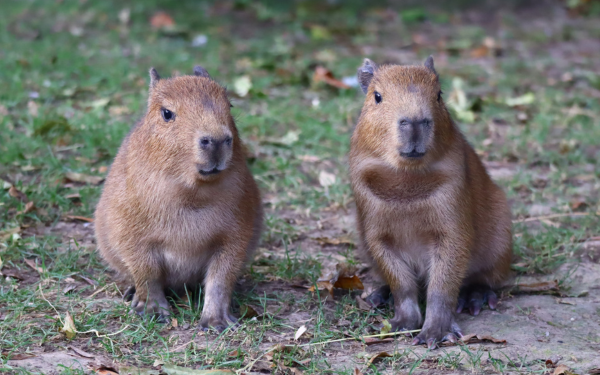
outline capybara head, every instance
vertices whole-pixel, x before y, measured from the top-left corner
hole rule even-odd
[[[424,66],[409,66],[387,65],[378,66],[367,58],[358,70],[358,80],[366,96],[361,117],[366,120],[365,126],[369,127],[369,142],[373,143],[372,148],[392,164],[398,166],[408,166],[426,163],[435,146],[436,138],[443,135],[443,126],[447,126],[449,117],[441,96],[441,88],[431,55],[425,62]]]
[[[225,89],[211,79],[207,71],[202,66],[195,66],[193,75],[162,79],[154,68],[150,69],[151,80],[145,125],[148,131],[148,146],[157,167],[162,168],[179,180],[191,184],[198,180],[208,181],[217,179],[231,164],[233,152],[239,142],[233,118],[230,112],[230,103]]]

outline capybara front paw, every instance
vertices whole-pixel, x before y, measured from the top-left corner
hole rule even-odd
[[[436,323],[430,324],[426,321],[420,333],[412,340],[412,345],[426,344],[429,349],[433,349],[437,348],[438,344],[446,341],[454,343],[463,336],[460,328],[453,318],[447,319],[447,323],[441,323],[443,324]]]
[[[199,326],[203,331],[207,331],[213,329],[220,333],[221,332],[228,328],[235,329],[238,325],[238,319],[229,313],[225,313],[220,316],[213,316],[203,315],[200,321]]]
[[[156,317],[158,322],[167,322],[170,315],[170,306],[164,295],[149,296],[145,299],[139,298],[138,292],[133,295],[131,306],[131,312],[134,312],[141,316],[148,317]]]

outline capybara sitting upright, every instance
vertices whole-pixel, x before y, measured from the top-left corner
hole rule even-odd
[[[366,97],[360,118],[351,140],[350,163],[351,179],[357,206],[357,222],[361,245],[379,273],[388,284],[394,298],[395,316],[390,322],[394,330],[418,329],[423,321],[418,299],[420,289],[426,288],[426,315],[421,331],[413,341],[413,345],[425,342],[431,349],[442,340],[455,341],[461,334],[453,313],[466,307],[476,316],[485,300],[493,310],[499,301],[493,290],[504,283],[509,274],[512,251],[510,211],[503,191],[492,182],[477,154],[467,142],[452,119],[443,101],[438,76],[434,68],[433,60],[430,56],[423,66],[376,65],[367,58],[358,71],[358,78]]]
[[[155,69],[150,70],[151,77],[147,113],[124,140],[111,168],[95,214],[95,229],[99,252],[108,263],[134,285],[131,309],[140,314],[157,315],[163,319],[170,314],[170,307],[165,296],[165,290],[181,291],[186,286],[192,288],[203,282],[204,304],[200,323],[201,327],[221,330],[237,321],[230,313],[230,302],[236,281],[248,257],[258,245],[262,223],[262,207],[258,188],[246,164],[244,151],[232,116],[226,90],[213,80],[204,68],[196,66],[192,75],[161,80]]]

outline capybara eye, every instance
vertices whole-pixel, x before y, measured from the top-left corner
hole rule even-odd
[[[167,109],[163,108],[162,107],[161,112],[162,116],[165,121],[168,122],[174,119],[175,116],[173,112]]]
[[[228,146],[231,146],[232,142],[232,138],[231,137],[227,137],[225,140],[225,144]]]
[[[438,102],[442,101],[441,100],[441,97],[443,93],[441,90],[440,90],[437,97]]]
[[[378,105],[382,100],[382,97],[380,93],[376,92],[374,92],[375,100]]]

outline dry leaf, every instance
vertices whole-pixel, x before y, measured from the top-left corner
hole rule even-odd
[[[338,288],[349,290],[361,290],[365,289],[359,277],[355,275],[351,276],[353,277],[340,276],[334,284],[333,287]]]
[[[9,189],[8,194],[9,192],[9,195],[15,198],[16,198],[22,202],[27,202],[29,201],[26,195],[15,187],[13,184]]]
[[[24,259],[25,263],[31,267],[33,269],[39,273],[43,273],[44,272],[43,268],[37,266],[37,262],[31,259]]]
[[[69,284],[62,290],[63,294],[67,294],[71,292],[77,288],[77,285],[75,284]]]
[[[322,236],[320,237],[313,237],[313,239],[320,243],[322,245],[338,245],[345,244],[354,245],[354,241],[349,237],[344,236],[344,237],[333,238]]]
[[[18,234],[21,230],[21,228],[19,227],[13,227],[0,232],[0,241],[3,241],[8,239],[14,235],[15,234],[19,235]]]
[[[332,297],[333,297],[333,285],[331,281],[325,280],[327,281],[317,281],[315,289],[315,285],[311,286],[308,290],[312,292],[316,292],[316,289],[321,290],[327,290]]]
[[[73,346],[68,347],[72,350],[78,355],[85,358],[94,358],[95,356],[80,349]]]
[[[551,291],[559,291],[558,280],[549,280],[551,281],[546,281],[531,283],[519,283],[513,286],[510,290],[511,293],[537,293]]]
[[[37,103],[35,101],[31,100],[29,100],[27,105],[29,114],[33,117],[38,117],[39,107]]]
[[[151,17],[150,22],[151,26],[156,29],[172,27],[176,24],[175,23],[172,17],[167,13],[163,11],[158,11]]]
[[[506,344],[507,342],[506,340],[502,339],[497,339],[489,335],[468,334],[460,338],[460,339],[463,343],[468,344],[484,342],[489,342],[499,344]],[[453,345],[455,344],[449,343],[442,343],[445,344]]]
[[[70,182],[74,182],[85,183],[94,185],[98,185],[103,182],[105,178],[100,176],[93,176],[80,173],[73,172],[69,172],[65,174],[65,178]]]
[[[574,375],[575,373],[570,370],[566,365],[562,364],[557,366],[552,374],[553,375]]]
[[[33,211],[36,209],[35,205],[33,201],[29,201],[31,202],[26,203],[25,207],[23,211],[20,211],[16,214],[20,215],[21,214],[25,214]]]
[[[241,319],[251,319],[256,317],[257,319],[261,318],[264,314],[264,309],[261,307],[255,305],[245,304],[240,307],[241,317]]]
[[[317,66],[313,75],[313,80],[315,83],[320,82],[324,82],[329,85],[339,88],[344,89],[349,89],[350,86],[339,80],[334,77],[331,71],[326,68],[322,66]]]
[[[377,360],[388,357],[392,357],[393,356],[386,352],[380,352],[371,357],[368,362],[368,366],[369,366],[375,362]]]
[[[98,168],[98,172],[101,173],[106,173],[108,171],[108,167],[106,166],[101,166]]]
[[[307,327],[304,325],[302,325],[296,332],[294,338],[294,340],[298,340],[307,330]]]
[[[86,217],[74,215],[66,215],[65,218],[66,219],[73,221],[82,221],[91,223],[95,221],[93,220],[95,219]]]
[[[60,332],[64,333],[67,338],[71,339],[75,338],[76,334],[76,330],[75,325],[73,318],[69,312],[67,312],[64,320],[64,324],[62,328],[61,327]]]
[[[10,360],[24,360],[29,358],[36,357],[36,355],[32,353],[12,353],[6,350],[2,350],[1,354],[5,359]]]
[[[328,187],[332,185],[336,182],[336,176],[333,174],[329,173],[325,171],[321,171],[319,174],[319,181],[320,185],[324,187]]]
[[[394,341],[394,339],[392,338],[373,338],[369,337],[364,339],[364,343],[367,345],[372,345],[377,344],[386,343]]]
[[[380,329],[380,333],[382,334],[386,334],[392,331],[392,327],[388,320],[386,318],[382,323],[382,328]]]
[[[357,368],[355,368],[353,372],[353,375],[363,375],[363,373]]]
[[[96,374],[105,375],[119,375],[119,373],[113,368],[108,366],[102,365],[98,366],[100,367],[94,368],[94,370]]]
[[[172,318],[171,322],[171,326],[174,328],[177,328],[178,326],[178,322],[176,318]]]
[[[356,296],[355,299],[357,301],[357,305],[359,309],[359,310],[366,311],[370,311],[372,307],[365,301],[359,296]]]
[[[470,57],[473,58],[481,58],[485,57],[489,55],[489,50],[487,46],[483,45],[480,46],[470,51]]]

